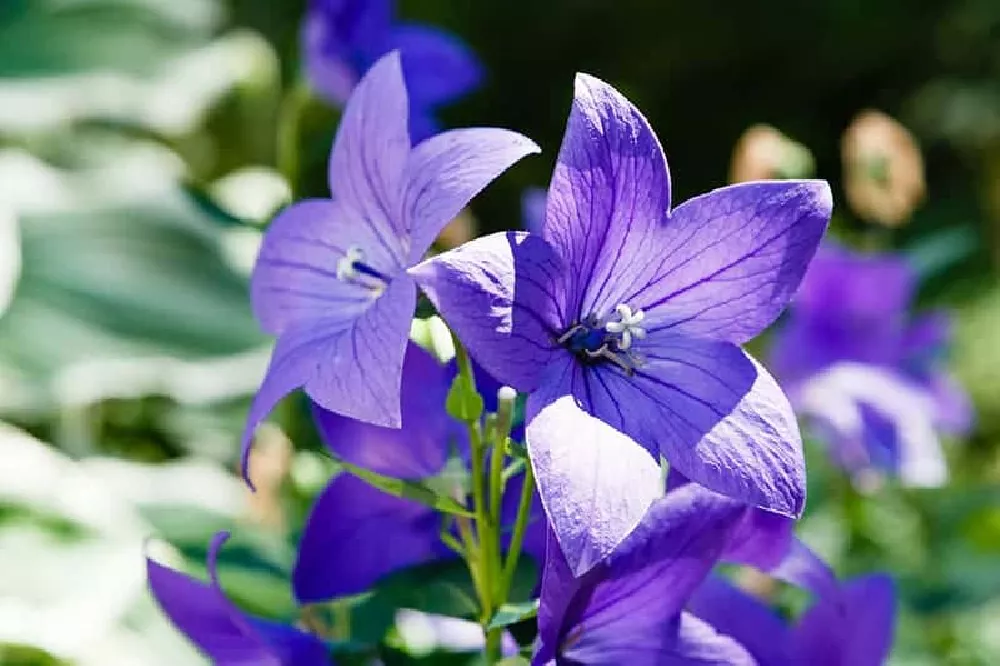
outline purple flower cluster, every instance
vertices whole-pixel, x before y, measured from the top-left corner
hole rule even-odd
[[[892,585],[879,575],[843,583],[791,534],[805,503],[805,471],[800,435],[791,404],[770,374],[740,347],[777,319],[807,277],[783,334],[798,342],[817,336],[830,345],[791,356],[775,361],[807,405],[810,378],[845,360],[877,366],[930,393],[944,380],[923,357],[938,331],[920,322],[902,327],[898,338],[870,340],[856,350],[845,316],[824,310],[826,279],[808,266],[831,219],[830,187],[818,180],[763,181],[724,187],[673,206],[668,165],[658,139],[641,112],[608,83],[578,74],[568,125],[548,191],[524,200],[529,231],[492,234],[435,257],[424,258],[438,233],[485,186],[538,146],[516,132],[484,128],[447,131],[413,143],[430,108],[470,87],[479,73],[458,43],[432,29],[392,24],[388,1],[315,0],[304,35],[310,76],[330,99],[346,105],[329,162],[330,199],[301,201],[280,212],[265,235],[252,280],[252,307],[262,327],[277,338],[268,370],[251,407],[242,441],[245,470],[255,429],[283,397],[301,388],[313,402],[315,422],[329,451],[347,467],[316,498],[301,538],[290,585],[303,606],[358,595],[400,569],[442,560],[466,560],[480,598],[488,661],[501,652],[493,617],[507,599],[510,573],[523,550],[542,570],[533,665],[881,664],[890,647],[895,603]],[[209,548],[209,584],[149,561],[150,589],[173,622],[217,664],[332,664],[330,637],[249,615],[230,602],[219,585],[216,563],[225,534]],[[812,593],[813,605],[796,623],[786,623],[764,602],[711,575],[719,562],[755,567]],[[419,287],[456,336],[457,357],[447,364],[409,340]],[[445,517],[433,504],[387,494],[351,469],[427,487],[462,510]],[[512,417],[514,390],[527,397],[522,426]],[[453,462],[466,473],[461,479],[445,474]],[[941,407],[937,426],[956,415]]]
[[[947,473],[938,434],[961,435],[971,428],[973,416],[969,400],[955,380],[946,372],[943,362],[950,338],[948,315],[938,312],[912,317],[910,313],[917,286],[916,274],[903,258],[895,255],[862,255],[832,244],[822,247],[811,264],[784,325],[775,337],[769,360],[799,411],[813,420],[816,430],[828,442],[833,459],[855,475],[872,472],[892,474],[911,485],[936,486],[944,483]]]

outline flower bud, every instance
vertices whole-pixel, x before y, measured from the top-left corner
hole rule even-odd
[[[758,124],[747,129],[737,142],[732,159],[730,171],[730,182],[735,183],[780,178],[804,178],[812,175],[815,167],[812,154],[805,146],[792,140],[777,129],[768,125]]]

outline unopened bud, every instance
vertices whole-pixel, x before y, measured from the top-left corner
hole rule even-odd
[[[740,138],[735,146],[730,169],[730,181],[735,183],[779,178],[803,178],[813,175],[815,166],[812,154],[804,145],[794,141],[778,130],[768,125],[760,124],[749,127]]]

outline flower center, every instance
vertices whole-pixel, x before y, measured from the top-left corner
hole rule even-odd
[[[632,310],[627,304],[619,304],[615,309],[615,314],[603,320],[594,314],[589,315],[563,332],[557,341],[583,362],[590,365],[606,362],[610,362],[619,367],[631,376],[640,364],[640,360],[633,350],[633,341],[643,339],[646,335],[646,330],[640,326],[644,318],[643,310]]]
[[[357,246],[350,246],[344,256],[339,259],[336,266],[336,274],[338,279],[344,282],[352,283],[374,292],[376,296],[382,294],[389,282],[389,277],[364,262],[366,256],[363,250]]]

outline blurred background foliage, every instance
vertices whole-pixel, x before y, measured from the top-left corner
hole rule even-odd
[[[302,0],[4,0],[0,6],[0,495],[0,664],[175,665],[203,663],[159,616],[144,592],[143,548],[198,571],[208,537],[217,528],[238,525],[224,565],[224,579],[240,601],[271,615],[294,613],[286,582],[296,532],[310,497],[331,473],[301,404],[293,401],[281,416],[286,431],[266,431],[260,450],[272,472],[252,501],[233,472],[243,414],[266,364],[268,342],[252,322],[246,286],[261,226],[288,197],[325,194],[325,162],[338,113],[310,101],[300,121],[301,179],[289,184],[276,172],[276,136],[286,94],[296,86]],[[994,0],[774,1],[766,3],[566,0],[401,1],[400,15],[443,26],[467,39],[489,72],[481,90],[441,113],[445,125],[494,125],[515,128],[539,142],[544,153],[511,170],[472,205],[480,232],[519,226],[523,188],[545,185],[558,148],[577,70],[590,72],[614,83],[643,110],[659,133],[674,173],[674,201],[725,183],[734,144],[750,124],[769,123],[812,151],[817,174],[835,185],[837,234],[909,253],[923,271],[922,303],[953,309],[957,320],[953,365],[976,402],[979,423],[973,437],[948,448],[953,480],[944,489],[915,491],[889,486],[863,498],[809,446],[810,501],[800,533],[844,574],[887,568],[899,579],[903,606],[892,664],[973,666],[1000,663],[1000,115],[1000,5]],[[843,200],[840,138],[853,117],[865,107],[886,111],[913,131],[925,154],[928,193],[908,226],[890,233],[867,230]],[[461,614],[465,593],[440,571],[419,599],[399,580],[353,608],[357,626],[377,638],[389,628],[397,605]],[[427,648],[414,649],[396,627],[385,663],[446,663]]]

